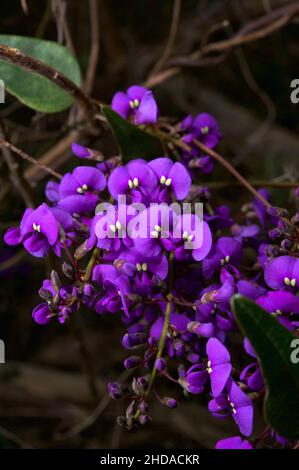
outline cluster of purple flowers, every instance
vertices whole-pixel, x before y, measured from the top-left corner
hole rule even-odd
[[[202,154],[194,144],[196,140],[213,149],[221,137],[218,124],[212,116],[202,113],[194,117],[188,116],[175,127],[175,137],[191,147],[190,153],[181,148],[176,163],[168,156],[159,156],[148,162],[140,157],[123,166],[114,159],[99,162],[95,151],[74,143],[72,147],[74,155],[93,165],[78,166],[58,182],[49,181],[46,188],[47,203],[25,211],[19,227],[9,229],[4,238],[8,245],[22,244],[33,256],[43,257],[51,250],[62,259],[62,274],[69,280],[63,284],[56,272],[44,281],[39,292],[43,301],[33,311],[33,319],[41,325],[57,319],[61,323],[69,321],[83,303],[99,313],[121,314],[126,331],[121,344],[130,353],[123,366],[134,371],[132,382],[125,386],[115,382],[109,384],[109,395],[116,400],[125,396],[131,400],[125,414],[118,420],[128,428],[149,422],[149,398],[152,391],[162,405],[172,408],[177,407],[177,398],[160,396],[154,383],[159,377],[176,384],[176,394],[193,395],[204,394],[210,413],[217,418],[232,418],[237,432],[251,440],[238,436],[219,441],[215,447],[249,449],[260,443],[258,439],[251,439],[254,421],[254,408],[264,399],[264,383],[256,355],[248,339],[244,339],[242,362],[230,352],[231,333],[238,330],[229,304],[235,292],[254,300],[287,328],[295,332],[299,327],[299,260],[296,256],[297,242],[294,236],[299,219],[297,214],[292,217],[283,209],[272,207],[267,211],[258,198],[244,208],[237,224],[226,206],[214,206],[208,190],[195,191],[197,201],[210,202],[200,223],[203,238],[200,246],[188,248],[186,242],[192,243],[196,237],[195,214],[175,215],[168,205],[192,199],[191,183],[196,187],[200,174],[212,171],[213,165],[210,157]],[[111,107],[124,118],[138,125],[156,127],[159,115],[158,107],[151,91],[139,86],[131,86],[126,93],[116,92]],[[137,212],[138,203],[145,208],[138,215],[140,224],[153,203],[163,205],[157,209],[156,222],[146,222],[146,237],[124,236],[124,230]],[[287,441],[269,431],[262,437],[287,446]],[[119,196],[125,197],[124,208],[117,203]],[[166,214],[171,223],[165,229],[164,222]],[[185,222],[189,222],[190,230],[184,230]],[[180,221],[182,229],[174,231]],[[268,194],[262,189],[263,197],[268,198]]]

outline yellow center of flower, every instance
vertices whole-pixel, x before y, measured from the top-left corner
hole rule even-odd
[[[209,130],[209,127],[207,126],[205,126],[201,128],[201,133],[204,135],[208,134]]]
[[[37,224],[33,223],[33,227],[34,231],[40,232],[40,225],[35,225]]]
[[[221,264],[222,266],[228,263],[229,263],[230,259],[230,257],[231,256],[227,255],[222,259],[221,260]]]
[[[190,236],[186,230],[183,232],[182,239],[185,241],[190,242],[192,241],[194,236],[191,233]]]
[[[171,185],[172,179],[170,178],[166,178],[163,174],[160,179],[160,182],[162,185],[169,186]]]
[[[287,277],[284,278],[284,283],[288,286],[295,287],[296,285],[296,280],[295,278],[291,279],[290,279]]]
[[[81,185],[83,186],[77,188],[77,192],[80,194],[84,194],[84,192],[88,190],[88,186],[85,184]]]
[[[145,271],[143,272],[147,271],[148,268],[147,263],[136,263],[136,268],[138,272]]]
[[[134,100],[130,100],[129,103],[131,109],[133,110],[139,107],[140,103],[140,102],[136,97]]]
[[[128,183],[129,189],[133,189],[137,187],[138,187],[139,183],[138,177],[137,179],[136,176],[133,180],[131,179],[128,180]]]

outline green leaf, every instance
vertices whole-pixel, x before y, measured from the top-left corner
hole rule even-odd
[[[295,336],[285,328],[271,315],[253,302],[239,295],[235,295],[232,300],[232,307],[236,318],[242,331],[247,337],[251,343],[258,357],[266,384],[266,394],[264,408],[265,418],[268,424],[279,434],[287,438],[299,439],[299,363],[296,364],[291,361],[291,354],[295,345],[298,349],[298,344],[294,345]]]
[[[122,156],[124,162],[128,162],[134,158],[142,158],[148,160],[163,155],[163,150],[159,140],[155,137],[143,131],[122,118],[120,115],[107,106],[102,106],[102,111],[110,124],[119,146]]]
[[[26,71],[16,65],[0,60],[0,77],[4,82],[6,90],[17,98],[23,103],[29,107],[37,111],[49,113],[58,112],[66,109],[72,105],[74,101],[73,97],[49,80],[37,74]],[[79,86],[81,81],[80,68],[75,58],[65,47],[54,42],[27,37],[8,35],[0,35],[0,43],[21,50],[26,54],[42,61],[62,73]]]

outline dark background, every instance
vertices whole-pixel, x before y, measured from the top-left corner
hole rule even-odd
[[[54,258],[35,260],[19,248],[9,249],[1,244],[0,259],[0,337],[5,341],[7,364],[0,366],[0,448],[17,447],[37,447],[104,448],[115,447],[212,448],[218,439],[238,433],[232,423],[213,419],[199,397],[182,398],[179,408],[173,412],[154,403],[151,414],[153,423],[128,433],[117,426],[116,417],[124,411],[125,403],[111,402],[101,411],[91,402],[85,376],[80,365],[80,350],[76,336],[69,325],[61,326],[56,323],[43,327],[35,325],[31,317],[32,308],[39,302],[37,292],[42,280],[58,262]],[[219,150],[251,180],[270,180],[274,183],[298,180],[299,131],[298,106],[290,102],[290,81],[299,77],[299,17],[269,36],[229,52],[220,64],[201,67],[184,67],[179,74],[155,87],[154,92],[162,114],[178,120],[188,113],[209,112],[217,118],[224,137]],[[108,104],[115,91],[144,81],[164,50],[171,22],[173,0],[98,0],[98,20],[100,43],[97,69],[91,96]],[[0,33],[39,37],[61,42],[74,50],[84,75],[88,65],[90,46],[89,1],[1,0]],[[171,55],[187,56],[204,43],[225,39],[253,20],[291,2],[271,0],[183,0],[175,43]],[[35,158],[41,158],[69,134],[73,110],[53,115],[44,115],[30,110],[8,95],[7,102],[0,105],[0,117],[4,122],[10,140]],[[122,373],[122,363],[126,355],[120,344],[120,339],[125,330],[120,319],[81,310],[79,317],[92,368],[97,376],[100,400],[105,396],[107,380],[116,380]],[[0,227],[2,232],[19,220],[25,208],[23,200],[10,182],[7,168],[1,155],[0,170]],[[202,178],[202,183],[215,187],[214,202],[230,203],[236,215],[242,203],[249,201],[251,197],[218,167],[213,174]],[[99,124],[98,130],[82,129],[79,140],[110,155],[115,155],[115,144]],[[30,182],[37,203],[42,202],[45,174],[19,160],[21,171]],[[68,144],[52,158],[49,165],[63,172],[77,164],[77,160],[71,156]],[[275,188],[270,191],[276,204],[291,200],[292,192],[287,188]],[[82,432],[74,430],[69,437],[60,434],[85,420],[88,415],[95,421]],[[164,393],[174,395],[172,388]]]

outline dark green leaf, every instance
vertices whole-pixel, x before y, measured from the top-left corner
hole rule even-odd
[[[26,71],[15,65],[0,60],[0,77],[4,82],[6,90],[16,97],[23,103],[34,110],[51,113],[61,111],[71,106],[74,101],[70,95],[49,80],[36,74]],[[38,59],[54,68],[65,75],[77,85],[80,85],[81,78],[79,65],[74,57],[65,47],[54,42],[27,37],[16,36],[12,35],[0,35],[0,43],[20,50],[28,55]]]
[[[268,423],[276,432],[284,437],[298,439],[299,437],[299,363],[296,364],[291,361],[291,354],[293,350],[292,341],[296,338],[271,315],[253,302],[241,296],[237,295],[232,298],[232,307],[236,318],[242,331],[247,337],[251,343],[259,359],[266,384],[267,393],[265,399],[265,418]]]
[[[143,131],[122,118],[122,117],[107,106],[103,106],[102,110],[111,126],[121,151],[122,157],[124,162],[127,162],[134,158],[143,158],[147,160],[163,155],[163,150],[158,139],[151,135]]]

